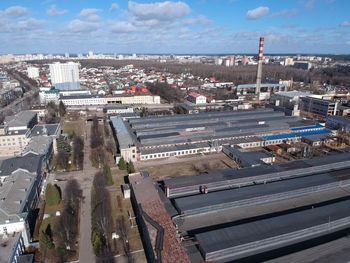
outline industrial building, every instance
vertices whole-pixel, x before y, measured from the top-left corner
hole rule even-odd
[[[195,237],[199,244],[200,250],[206,261],[223,262],[227,262],[249,256],[272,250],[322,236],[334,232],[346,229],[350,227],[350,199],[332,204],[279,216],[269,218],[235,226],[220,229],[198,234]]]
[[[129,159],[129,156],[135,156],[132,161],[142,161],[156,159],[168,158],[174,156],[180,156],[191,155],[200,153],[221,152],[223,145],[239,146],[242,148],[250,148],[282,143],[285,141],[300,141],[302,137],[318,134],[329,134],[330,132],[324,126],[307,121],[294,117],[287,117],[281,112],[275,112],[271,109],[263,109],[229,112],[213,112],[201,113],[194,115],[179,115],[131,119],[124,121],[119,117],[112,117],[111,119],[115,132],[119,129],[123,130],[129,139],[127,143],[122,143],[125,148],[120,148],[120,152],[128,152],[123,159]],[[120,135],[116,132],[116,138],[118,142],[125,141],[125,135]],[[118,123],[118,127],[114,125]]]
[[[284,84],[274,83],[261,83],[260,86],[260,92],[258,93],[254,93],[257,92],[257,84],[242,84],[237,86],[236,89],[237,95],[238,97],[243,96],[250,95],[254,95],[254,94],[259,96],[259,100],[266,100],[270,98],[273,93],[278,92],[282,92],[287,91],[288,87]]]
[[[190,262],[185,249],[182,245],[180,240],[177,235],[175,225],[172,223],[171,218],[163,204],[162,199],[160,195],[160,191],[155,187],[154,183],[147,173],[137,173],[129,175],[129,180],[131,185],[132,191],[131,193],[132,201],[136,207],[135,212],[140,232],[142,236],[145,253],[149,262],[187,263]]]
[[[168,244],[172,242],[178,246],[179,239],[191,262],[230,262],[251,257],[322,237],[333,233],[350,229],[350,182],[349,178],[350,170],[350,153],[342,153],[291,162],[277,165],[245,168],[237,170],[229,169],[210,172],[193,176],[185,176],[162,180],[159,184],[154,183],[147,173],[135,174],[129,176],[131,187],[131,198],[137,210],[136,215],[144,244],[151,251],[161,251],[160,246],[153,247],[160,239],[161,234]],[[167,222],[171,217],[173,224]],[[166,228],[167,234],[161,231]]]
[[[329,99],[325,99],[323,96],[311,95],[310,96],[302,97],[300,100],[300,109],[301,111],[325,118],[328,116],[337,115],[338,107],[340,102]]]
[[[289,91],[285,92],[277,92],[272,95],[270,99],[270,106],[276,110],[282,111],[288,116],[300,116],[300,112],[299,107],[300,98],[305,97],[310,95],[310,93],[308,92],[292,91]]]
[[[328,116],[326,120],[326,125],[331,128],[336,129],[340,129],[346,132],[349,132],[350,130],[350,118],[341,116]]]
[[[206,186],[208,192],[235,188],[262,183],[272,182],[278,180],[311,175],[321,171],[324,172],[329,172],[338,169],[350,168],[350,153],[343,153],[325,157],[321,157],[307,160],[301,160],[283,164],[268,166],[261,166],[235,170],[229,169],[216,171],[198,176],[191,176],[167,179],[163,182],[165,194],[171,198],[196,194],[201,193],[201,186]]]
[[[247,150],[243,148],[235,146],[223,146],[222,149],[223,153],[224,153],[229,157],[235,161],[241,168],[246,167],[258,166],[264,164],[271,164],[275,161],[275,157],[272,153],[265,150]]]

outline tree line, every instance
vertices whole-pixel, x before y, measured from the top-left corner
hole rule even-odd
[[[107,187],[110,183],[109,180],[108,169],[104,169],[96,173],[94,177],[92,190],[91,197],[91,206],[92,228],[91,240],[94,252],[98,256],[102,257],[110,255],[112,253],[111,249],[110,238],[112,231],[112,226],[111,201],[110,195]]]
[[[45,201],[47,206],[52,206],[56,207],[62,203],[63,205],[60,215],[51,220],[50,223],[40,228],[39,239],[40,249],[43,262],[47,261],[54,262],[64,262],[77,255],[78,246],[77,241],[79,233],[79,220],[80,202],[82,198],[82,192],[78,183],[75,179],[68,181],[62,197],[61,189],[56,185],[48,184],[45,191]]]

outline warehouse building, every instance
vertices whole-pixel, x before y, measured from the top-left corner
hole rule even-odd
[[[287,117],[281,112],[275,112],[271,109],[264,109],[228,112],[213,112],[201,113],[194,115],[185,115],[157,116],[133,119],[129,119],[124,121],[119,117],[113,117],[113,119],[119,118],[119,120],[114,122],[120,126],[124,126],[123,130],[128,133],[130,141],[125,146],[131,145],[133,151],[136,147],[135,160],[141,161],[197,154],[202,153],[221,152],[224,145],[238,146],[242,148],[251,148],[274,144],[279,144],[285,141],[300,141],[302,137],[309,136],[320,133],[327,134],[331,133],[324,126],[308,121],[302,120],[296,117]],[[125,159],[130,158],[122,155]],[[119,127],[114,127],[115,131]],[[118,133],[116,133],[118,141]]]
[[[260,150],[248,150],[233,146],[223,146],[222,151],[229,157],[237,163],[241,168],[245,167],[249,167],[258,166],[265,164],[272,164],[275,160],[275,156],[271,153],[262,149]]]
[[[201,193],[201,189],[204,185],[209,192],[237,188],[262,183],[266,183],[275,181],[316,174],[322,172],[326,173],[334,170],[349,169],[350,167],[350,153],[341,153],[343,154],[330,155],[326,157],[321,157],[310,159],[294,161],[289,163],[281,164],[270,166],[261,166],[235,170],[233,169],[227,169],[211,172],[197,176],[186,176],[167,179],[163,181],[164,190],[167,196],[171,198],[197,194]]]
[[[350,118],[341,116],[328,116],[326,121],[326,125],[331,128],[336,129],[340,129],[346,132],[349,132],[350,130]]]
[[[223,262],[227,262],[269,251],[315,238],[342,230],[346,229],[350,227],[350,200],[347,200],[339,202],[314,208],[256,221],[206,232],[195,235],[195,238],[198,242],[200,251],[206,261]]]
[[[191,262],[230,262],[241,259],[246,260],[261,253],[269,252],[337,232],[350,229],[350,201],[349,197],[350,185],[349,175],[350,167],[350,153],[343,153],[269,166],[253,167],[236,170],[226,169],[197,175],[172,178],[155,183],[147,173],[129,175],[132,192],[131,197],[136,209],[138,224],[146,250],[154,260],[165,255],[161,249],[164,244],[173,242],[174,253],[184,253],[178,246],[179,239]],[[170,217],[173,223],[168,222]]]
[[[328,116],[337,115],[338,108],[339,104],[339,102],[329,99],[324,98],[326,97],[314,95],[311,96],[301,97],[300,102],[300,110],[304,112],[320,116],[324,118]]]

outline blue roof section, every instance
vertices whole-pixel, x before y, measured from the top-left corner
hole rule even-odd
[[[330,133],[331,132],[327,129],[322,129],[324,130],[317,130],[313,131],[301,132],[293,133],[281,134],[266,136],[262,136],[262,139],[269,141],[270,140],[277,140],[288,139],[298,137],[302,137],[316,135],[325,135]]]
[[[305,126],[301,127],[291,128],[292,131],[297,132],[303,130],[310,129],[314,129],[323,128],[325,127],[320,124],[315,124],[317,125],[313,125]]]
[[[275,135],[265,136],[262,137],[263,139],[268,141],[271,140],[277,140],[286,139],[293,138],[297,137],[297,135],[293,133],[290,133],[286,134],[279,134]]]

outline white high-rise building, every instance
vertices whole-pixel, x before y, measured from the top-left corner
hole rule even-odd
[[[35,67],[28,67],[27,69],[27,73],[28,77],[34,79],[39,78],[39,68]]]
[[[65,63],[61,63],[57,62],[49,65],[50,69],[51,83],[58,89],[65,90],[78,89],[80,88],[79,77],[79,67],[77,63],[71,62]]]

